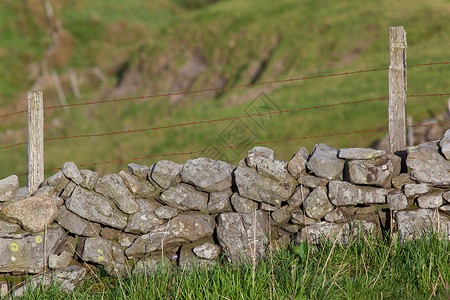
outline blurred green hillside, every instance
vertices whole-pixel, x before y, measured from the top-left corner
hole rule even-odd
[[[146,98],[115,103],[46,110],[45,129],[46,138],[133,130],[255,114],[263,112],[303,108],[388,96],[388,71],[382,71],[225,90],[221,88],[316,75],[389,67],[388,26],[404,26],[407,33],[409,64],[450,61],[450,2],[444,0],[382,1],[234,0],[128,0],[69,1],[3,0],[0,10],[0,115],[26,109],[26,91],[32,89],[44,90],[45,106],[60,105],[51,74],[53,70],[58,72],[69,104],[215,88],[220,90],[185,95]],[[373,129],[387,126],[387,100],[302,111],[126,134],[45,142],[45,169],[59,168],[66,161],[74,161],[77,165],[179,152],[189,152],[212,148],[342,132]],[[276,157],[287,160],[303,145],[311,151],[315,143],[324,142],[337,148],[370,146],[387,132],[381,131],[281,142],[266,145],[275,151]],[[408,94],[449,93],[450,69],[448,65],[408,68]],[[408,98],[407,114],[413,116],[415,123],[446,110],[448,97]],[[26,141],[26,115],[20,114],[0,119],[0,146]],[[251,146],[213,151],[191,155],[148,158],[131,162],[149,165],[163,158],[182,163],[190,158],[204,156],[226,160],[235,165]],[[0,150],[0,178],[26,172],[26,146]],[[88,167],[102,174],[123,170],[130,161]],[[72,87],[71,75],[75,74],[81,96],[76,98]]]

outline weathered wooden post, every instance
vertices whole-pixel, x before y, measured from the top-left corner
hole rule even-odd
[[[389,152],[392,153],[403,151],[406,149],[406,131],[405,108],[406,102],[407,80],[406,51],[407,46],[406,41],[406,33],[403,28],[403,26],[389,27],[390,47],[389,83]]]
[[[27,143],[27,185],[29,190],[29,194],[31,194],[37,190],[39,186],[44,180],[44,141],[43,143],[44,130],[43,95],[43,91],[28,91],[27,95],[28,109],[28,115],[27,122],[28,126]]]

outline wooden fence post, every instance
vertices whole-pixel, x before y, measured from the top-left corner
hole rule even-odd
[[[39,186],[44,180],[44,144],[43,140],[44,132],[43,96],[43,91],[28,91],[27,95],[28,109],[27,116],[28,114],[27,122],[28,126],[27,143],[27,184],[30,195],[37,190]]]
[[[406,131],[405,108],[406,102],[407,80],[406,57],[406,33],[403,28],[403,26],[389,27],[390,47],[389,83],[389,152],[393,153],[406,150]]]

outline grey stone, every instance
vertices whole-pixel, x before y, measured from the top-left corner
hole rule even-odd
[[[52,195],[55,191],[54,187],[50,186],[42,186],[31,195],[34,196],[39,196],[48,197],[52,196]]]
[[[65,229],[74,234],[82,236],[94,237],[98,235],[101,229],[101,225],[94,223],[82,218],[76,214],[70,211],[69,211],[64,205],[60,207],[55,221]]]
[[[407,165],[411,168],[411,175],[412,179],[424,183],[429,183],[438,186],[450,186],[450,161],[446,160],[438,151],[436,142],[431,142],[423,144],[416,147],[408,147]]]
[[[231,197],[231,203],[235,211],[239,213],[249,213],[253,212],[258,208],[258,204],[255,202],[247,198],[239,196],[236,192]]]
[[[50,177],[45,181],[44,180],[44,185],[48,185],[54,187],[55,191],[55,193],[59,195],[64,188],[66,187],[69,182],[69,179],[66,178],[62,172],[63,171],[60,171]]]
[[[149,275],[154,273],[156,270],[162,266],[170,266],[171,264],[170,260],[165,256],[158,255],[156,256],[150,256],[139,260],[136,264],[133,269],[132,274],[136,275],[137,274],[145,274]]]
[[[315,145],[311,156],[306,164],[309,170],[310,170],[317,176],[326,178],[330,180],[335,179],[342,179],[344,165],[345,161],[337,157],[337,150],[334,148],[325,144],[321,143]]]
[[[401,161],[400,157],[393,155],[388,155],[382,157],[365,160],[352,160],[348,162],[348,170],[350,182],[354,184],[373,185],[387,188],[391,187],[391,181],[393,177],[399,175],[401,166]]]
[[[287,210],[286,206],[284,207],[282,207],[271,213],[272,220],[276,223],[279,224],[284,224],[288,222],[290,220],[291,216],[290,212]]]
[[[213,260],[217,259],[220,253],[220,247],[217,245],[210,243],[204,243],[203,245],[197,246],[192,249],[196,256],[209,260]]]
[[[79,186],[81,186],[90,190],[93,190],[97,183],[98,179],[98,173],[90,170],[85,170],[87,169],[83,170],[80,170],[80,173],[83,179]]]
[[[135,200],[133,196],[128,189],[124,183],[122,178],[117,174],[111,174],[103,177],[98,181],[97,186],[93,189],[97,192],[105,196],[110,198],[117,206],[120,210],[127,214],[135,214],[138,210],[138,205]]]
[[[182,244],[196,241],[212,235],[214,231],[214,220],[212,216],[205,214],[194,212],[183,212],[176,217],[170,220],[165,224],[159,225],[154,228],[147,234],[139,236],[125,252],[128,258],[138,258],[157,250],[161,250],[163,246],[165,251],[169,251],[178,247]]]
[[[439,214],[436,210],[428,209],[418,209],[416,210],[409,210],[401,211],[397,212],[396,217],[396,221],[398,228],[398,232],[401,238],[405,240],[410,240],[415,237],[419,237],[425,232],[432,230],[437,233],[438,228],[443,235],[448,239],[450,238],[450,217],[443,214]]]
[[[138,234],[145,234],[149,232],[153,228],[164,223],[164,221],[158,218],[155,214],[156,209],[162,205],[155,201],[145,201],[141,200],[137,203],[139,203],[139,211],[136,213],[130,216],[128,220],[128,224],[125,230],[126,232]]]
[[[387,195],[387,202],[389,206],[389,209],[395,211],[404,210],[408,208],[408,205],[407,198],[404,194],[399,191],[395,191],[388,194]]]
[[[112,258],[112,246],[113,242],[99,237],[93,237],[91,238],[84,238],[79,245],[79,249],[80,249],[79,253],[81,253],[81,259],[84,261],[102,265],[107,265],[111,263],[113,259]]]
[[[291,175],[295,178],[298,178],[302,173],[303,175],[306,171],[306,163],[309,157],[309,153],[307,149],[305,147],[301,147],[297,152],[292,158],[290,162],[288,164],[288,170]]]
[[[406,196],[407,197],[411,197],[422,194],[426,194],[427,193],[431,190],[432,186],[432,185],[425,183],[417,184],[413,183],[415,184],[405,184],[403,187],[403,191]]]
[[[71,180],[78,185],[82,182],[83,179],[75,163],[71,162],[65,162],[62,167],[62,172],[67,178]]]
[[[254,255],[254,259],[258,260],[265,256],[265,250],[268,243],[267,234],[268,228],[267,219],[261,211],[256,211],[256,219],[254,219],[255,213],[246,214],[232,213],[222,213],[218,215],[217,236],[220,246],[228,261],[232,263],[239,263],[246,260],[249,261]]]
[[[295,224],[284,224],[282,227],[282,229],[292,234],[293,233],[297,233],[299,229],[299,226]]]
[[[16,175],[12,175],[8,177],[1,180],[0,181],[0,202],[4,202],[10,200],[13,196],[15,192],[19,189],[19,183],[18,178]]]
[[[1,213],[8,221],[17,222],[26,230],[33,233],[39,232],[44,230],[46,226],[53,222],[57,215],[58,209],[51,197],[34,196],[29,198],[16,202],[2,208]]]
[[[344,243],[348,243],[360,237],[360,235],[364,235],[365,237],[370,236],[377,236],[379,231],[379,225],[378,216],[374,214],[369,215],[359,215],[359,219],[355,219],[351,220],[343,225],[344,233]]]
[[[15,202],[26,199],[27,198],[30,196],[28,187],[22,187],[18,189],[17,189],[13,196],[10,200],[10,202]],[[2,204],[0,201],[0,209]]]
[[[120,171],[119,174],[122,178],[124,183],[130,191],[134,194],[136,194],[136,192],[140,190],[140,185],[138,181],[134,176],[127,173],[123,171]]]
[[[406,184],[415,184],[416,182],[412,180],[410,174],[406,173],[402,173],[397,176],[393,177],[391,181],[393,187],[399,190],[401,190],[404,186]]]
[[[329,180],[325,179],[327,178],[317,177],[312,175],[306,174],[307,175],[302,175],[298,178],[298,182],[305,187],[312,189],[313,189],[317,188],[321,186],[325,186],[328,184]]]
[[[179,211],[175,208],[168,206],[161,206],[154,210],[155,215],[159,218],[165,220],[170,219],[175,217],[178,215]]]
[[[434,209],[432,208],[437,208],[443,204],[442,192],[435,192],[430,194],[419,196],[417,199],[418,206],[425,209],[427,208]]]
[[[70,197],[74,190],[77,186],[74,182],[70,181],[63,190],[60,194],[60,197],[65,200]]]
[[[363,148],[341,148],[338,153],[338,157],[342,159],[348,159],[367,160],[384,156],[387,153],[383,150],[378,150]]]
[[[86,274],[86,269],[82,267],[76,265],[72,265],[68,267],[63,269],[57,270],[40,275],[34,276],[28,281],[27,281],[22,285],[14,289],[14,297],[20,297],[24,296],[27,292],[35,289],[40,286],[43,287],[58,284],[60,289],[67,291],[73,291],[78,284],[85,278]]]
[[[248,151],[248,156],[247,154],[246,162],[248,167],[256,168],[257,164],[261,162],[262,160],[267,159],[274,159],[274,153],[271,149],[264,147],[257,146]]]
[[[167,189],[170,187],[175,185],[181,181],[180,175],[182,168],[183,170],[183,165],[177,164],[171,161],[164,160],[156,163],[153,167],[150,175],[151,179],[163,189]]]
[[[175,186],[171,187],[160,195],[160,201],[172,207],[182,210],[206,210],[208,201],[208,194],[197,190],[193,187],[187,184],[181,183]]]
[[[118,237],[118,242],[121,246],[126,248],[132,245],[132,244],[138,237],[138,235],[136,235],[128,233],[121,232]]]
[[[310,191],[308,188],[301,186],[297,188],[297,189],[295,192],[287,202],[290,207],[290,209],[294,209],[299,207],[309,195]]]
[[[336,240],[340,243],[344,243],[345,239],[345,233],[344,229],[343,224],[339,224],[324,222],[320,222],[315,224],[307,226],[301,229],[296,238],[296,242],[301,242],[306,241],[311,244],[320,244],[323,239],[327,239],[333,242]]]
[[[292,223],[304,226],[312,225],[317,223],[320,221],[307,217],[304,211],[301,210],[291,211],[291,219]]]
[[[54,254],[50,254],[48,260],[48,265],[50,269],[63,269],[69,266],[70,263],[72,259],[72,254],[66,251],[64,251],[58,255]]]
[[[447,160],[450,160],[450,129],[448,129],[445,133],[443,138],[439,143],[440,148],[442,153]]]
[[[17,224],[11,223],[0,219],[0,233],[13,233],[17,232],[20,228],[21,227]]]
[[[445,205],[440,207],[439,206],[439,211],[450,216],[450,205]]]
[[[91,192],[79,187],[77,187],[72,194],[72,196],[66,200],[65,204],[68,210],[69,210],[83,218],[88,220],[109,226],[120,229],[124,229],[127,225],[127,216],[118,209],[117,209],[113,203],[104,197],[94,192]]]
[[[214,265],[215,261],[199,257],[193,251],[194,248],[197,247],[199,242],[194,242],[196,243],[182,245],[181,248],[179,259],[179,267],[185,269],[191,269],[192,267],[201,268],[207,268],[213,265]],[[200,243],[203,244],[203,242]]]
[[[318,187],[312,191],[304,201],[303,207],[307,216],[314,219],[320,219],[324,217],[328,213],[334,210],[334,206],[329,200],[327,195],[327,191],[326,187]]]
[[[188,183],[192,184],[202,191],[211,192],[218,192],[230,188],[232,184],[232,180],[231,176],[233,169],[231,165],[225,162],[206,158],[189,159],[184,165],[181,174],[182,181]]]
[[[329,213],[324,216],[325,221],[333,223],[341,223],[350,219],[353,214],[351,210],[346,207],[337,207],[336,209]]]
[[[450,199],[450,191],[445,191],[447,192],[444,192],[442,196],[443,196],[444,200],[446,200],[448,203]]]
[[[329,187],[328,196],[332,203],[336,206],[342,206],[364,204],[381,204],[386,203],[386,194],[391,191],[387,189],[364,186],[356,186],[351,184],[347,182],[339,181],[329,181]]]
[[[134,175],[141,178],[146,179],[150,170],[150,168],[146,166],[133,163],[131,163],[127,165],[129,171]]]
[[[230,202],[230,198],[232,194],[232,190],[231,189],[227,189],[225,190],[220,192],[210,193],[209,197],[208,206],[207,210],[208,210],[210,214],[220,213],[223,212],[232,211],[231,203]]]
[[[100,232],[100,236],[105,239],[110,240],[114,240],[118,239],[119,234],[120,236],[121,231],[118,230],[113,228],[107,227],[103,227]]]
[[[147,180],[140,179],[138,182],[139,186],[139,188],[136,192],[136,196],[138,197],[145,198],[151,198],[158,197],[160,193],[160,191],[158,187],[156,187],[151,183]]]
[[[285,161],[279,160],[264,159],[259,163],[258,163],[256,167],[258,173],[264,176],[277,181],[282,181],[286,180],[288,176],[290,176],[287,170],[287,164]]]
[[[297,183],[295,179],[290,176],[283,182],[279,182],[258,174],[254,169],[243,167],[238,167],[234,172],[236,184],[239,192],[239,195],[258,202],[265,202],[269,204],[279,206],[282,202],[287,200],[293,193]]]
[[[56,249],[60,247],[66,240],[66,234],[62,228],[53,226],[48,229],[45,236],[45,245],[46,249],[44,253],[44,232],[37,234],[0,234],[0,263],[0,268],[1,272],[6,272],[38,273],[42,271],[47,264],[48,256],[55,253]]]
[[[267,204],[268,203],[261,202],[259,207],[260,209],[261,210],[271,212],[271,211],[275,211],[280,208],[279,207]]]

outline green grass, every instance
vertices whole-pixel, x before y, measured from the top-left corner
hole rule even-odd
[[[394,240],[370,238],[355,239],[348,245],[335,244],[328,242],[321,246],[309,246],[304,243],[286,250],[280,250],[269,253],[267,258],[257,263],[254,269],[251,263],[238,266],[219,264],[209,269],[201,268],[188,269],[161,267],[157,270],[146,275],[123,278],[103,277],[99,278],[93,277],[86,281],[72,293],[63,293],[55,287],[27,294],[23,299],[205,299],[385,299],[447,299],[450,295],[450,242],[439,238],[436,234],[431,234],[422,239],[403,243]]]
[[[385,67],[389,65],[388,27],[402,24],[407,32],[408,50],[408,64],[448,61],[450,23],[446,21],[450,8],[450,4],[442,0],[418,1],[319,1],[270,0],[174,1],[163,0],[153,1],[134,0],[125,6],[119,1],[83,1],[55,5],[55,12],[63,21],[63,26],[73,39],[73,48],[66,56],[68,63],[55,67],[63,78],[71,67],[79,74],[87,74],[91,67],[99,67],[107,77],[107,83],[102,86],[90,82],[81,86],[82,100],[71,96],[68,82],[66,88],[69,103],[113,98],[110,94],[127,71],[135,74],[136,86],[130,84],[128,92],[118,97],[164,94],[173,89],[178,70],[194,52],[202,57],[208,68],[189,87],[179,89],[199,90],[218,86],[218,76],[226,80],[226,86],[245,85],[255,80],[259,82]],[[171,104],[171,96],[93,106],[73,107],[67,114],[60,110],[46,111],[46,137],[114,132],[244,115],[246,107],[263,91],[277,104],[272,109],[293,109],[380,97],[388,94],[387,70],[348,76],[300,81],[289,83],[228,90],[217,94],[207,93],[185,96],[178,104]],[[66,161],[74,161],[77,165],[106,161],[201,150],[211,144],[218,147],[236,144],[236,140],[221,140],[219,136],[233,121],[222,122],[140,133],[63,141],[50,141],[45,144],[45,169],[59,168]],[[33,18],[18,2],[9,0],[0,9],[0,26],[1,33],[0,56],[3,60],[0,70],[5,76],[0,82],[0,111],[5,113],[25,108],[24,93],[32,83],[25,72],[30,63],[38,64],[51,40],[43,29],[43,10]],[[387,127],[387,101],[379,101],[323,109],[292,112],[273,117],[260,129],[249,119],[245,119],[243,140],[259,142]],[[315,143],[324,142],[336,147],[368,147],[387,132],[368,132],[270,144],[277,157],[287,160],[303,145],[311,150]],[[448,65],[408,69],[408,94],[447,93],[450,70]],[[407,114],[412,116],[416,122],[446,110],[446,97],[408,98]],[[23,146],[0,151],[0,178],[26,172],[26,151]],[[0,133],[13,129],[13,135],[0,136],[2,146],[26,140],[26,120],[23,114],[1,120]],[[236,150],[223,150],[230,163],[236,164],[251,147],[243,147]],[[128,162],[91,167],[102,174],[123,170]],[[60,104],[55,92],[50,89],[44,93],[46,106]],[[169,157],[180,164],[193,156],[184,155]],[[161,158],[156,157],[134,162],[150,165]],[[255,65],[264,65],[258,77],[254,75]],[[9,59],[8,51],[11,46],[18,52]]]

